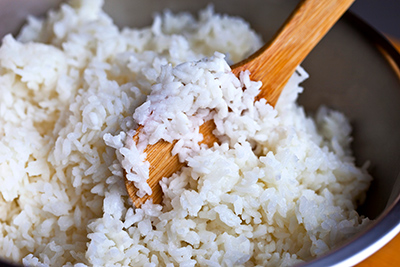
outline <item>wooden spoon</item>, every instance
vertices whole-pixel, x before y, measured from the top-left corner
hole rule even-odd
[[[262,85],[261,90],[256,100],[263,98],[267,100],[270,105],[275,105],[280,95],[283,88],[297,67],[350,6],[356,0],[302,0],[272,40],[248,58],[232,66],[232,72],[236,75],[245,70],[250,70],[250,78],[255,81],[262,81]],[[150,164],[150,175],[148,183],[152,190],[152,195],[147,195],[141,198],[136,195],[137,190],[133,183],[125,179],[128,192],[136,207],[139,207],[149,198],[153,199],[153,203],[161,203],[162,199],[162,191],[159,182],[163,177],[169,177],[174,173],[181,169],[184,164],[179,162],[177,155],[172,156],[171,152],[176,142],[170,143],[162,140],[153,145],[148,145],[144,152],[148,154],[146,159]],[[206,122],[200,127],[200,131],[203,135],[204,139],[201,143],[211,146],[219,140],[211,133],[215,128],[214,122],[211,120]],[[137,142],[141,127],[139,127],[136,134],[133,138]]]

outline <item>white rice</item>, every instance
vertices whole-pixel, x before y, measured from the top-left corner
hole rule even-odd
[[[314,118],[307,117],[302,107],[296,104],[297,95],[303,90],[299,85],[308,75],[300,66],[287,85],[275,109],[262,101],[254,103],[260,84],[249,80],[247,72],[238,79],[230,72],[229,64],[248,56],[261,45],[261,40],[242,19],[214,13],[211,7],[202,10],[197,18],[187,13],[173,14],[169,12],[156,16],[152,25],[142,29],[118,29],[101,9],[102,0],[81,0],[62,5],[58,11],[50,11],[44,20],[30,17],[17,39],[9,35],[3,37],[0,55],[0,258],[32,266],[290,266],[324,254],[365,227],[369,220],[356,212],[357,205],[362,202],[371,179],[364,167],[357,167],[350,148],[350,124],[342,113],[322,107]],[[124,168],[130,173],[129,178],[136,181],[141,194],[150,193],[146,183],[146,165],[141,151],[147,143],[155,143],[159,138],[181,140],[175,150],[188,165],[169,179],[163,179],[164,200],[162,206],[148,202],[138,209],[133,207],[124,185]],[[199,125],[210,117],[215,120],[220,144],[209,148],[197,146]],[[146,127],[137,148],[131,139],[139,122]]]

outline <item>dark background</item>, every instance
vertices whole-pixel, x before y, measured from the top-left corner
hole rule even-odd
[[[400,0],[357,0],[352,4],[351,10],[360,17],[371,25],[376,29],[383,33],[400,40]],[[4,35],[6,32],[10,32],[12,28],[5,31],[9,23],[9,20],[7,16],[26,16],[23,14],[4,14],[0,9],[0,21],[4,29],[0,32],[0,36]],[[11,3],[20,4],[24,2],[21,0],[17,1],[13,0],[0,0],[0,6],[5,7],[3,6],[11,5]],[[57,6],[58,1],[42,0],[31,1],[33,2],[42,3],[46,3],[50,6]],[[31,13],[36,14],[34,7],[29,8]],[[30,1],[25,0],[25,4],[29,4]]]
[[[400,40],[400,0],[356,0],[351,8],[352,11],[371,25],[376,29],[383,33]]]

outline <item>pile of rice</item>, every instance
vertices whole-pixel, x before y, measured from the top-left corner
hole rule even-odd
[[[350,125],[342,113],[323,108],[311,119],[295,101],[302,89],[299,85],[308,75],[300,66],[287,85],[275,109],[263,100],[253,103],[261,84],[249,80],[249,73],[242,73],[238,79],[230,71],[229,64],[248,56],[261,45],[261,40],[242,19],[214,13],[210,7],[200,11],[197,18],[187,13],[175,14],[167,12],[155,17],[152,26],[141,29],[118,29],[102,10],[102,1],[81,0],[63,4],[58,11],[50,11],[44,20],[30,17],[17,39],[9,35],[3,37],[0,55],[0,258],[31,266],[276,266],[293,265],[324,254],[365,227],[369,222],[354,210],[363,199],[371,179],[365,167],[356,167],[350,149]],[[149,202],[136,209],[127,194],[124,182],[125,175],[139,187],[141,196],[152,192],[146,182],[148,167],[144,162],[143,147],[160,139],[180,139],[175,151],[188,165],[169,179],[163,179],[164,201],[161,206]],[[210,118],[214,119],[220,143],[209,148],[196,145],[202,137],[198,132],[199,125]],[[138,146],[131,140],[139,123],[145,126]]]

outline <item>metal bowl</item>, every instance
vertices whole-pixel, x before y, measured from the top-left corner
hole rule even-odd
[[[359,165],[368,160],[371,162],[370,171],[374,179],[364,204],[359,209],[360,213],[374,220],[370,227],[328,254],[303,265],[306,266],[331,266],[335,265],[350,266],[362,261],[384,245],[400,231],[400,151],[400,56],[385,38],[350,12],[347,12],[302,64],[311,76],[304,84],[305,90],[298,101],[310,112],[314,112],[322,104],[344,112],[351,122],[354,129],[354,137],[353,148]],[[268,41],[291,12],[298,1],[294,0],[245,0],[219,0],[214,3],[215,11],[240,16],[249,21],[253,28]],[[191,1],[177,0],[152,0],[145,1],[105,0],[105,9],[119,26],[141,27],[150,24],[153,12],[159,12],[167,8],[173,11],[197,11],[210,3],[206,0]],[[0,0],[0,37],[9,32],[16,33],[22,24],[27,14],[43,15],[48,8],[57,6],[60,1],[32,0],[28,1],[18,0]]]

